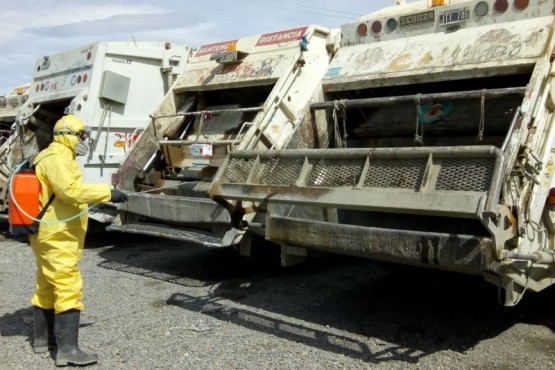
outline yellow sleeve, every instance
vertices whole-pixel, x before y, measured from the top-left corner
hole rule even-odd
[[[102,202],[109,201],[111,197],[110,184],[84,184],[82,181],[82,173],[75,159],[67,157],[59,153],[47,156],[38,163],[37,170],[42,172],[47,179],[57,198],[66,203],[73,204],[92,204]]]

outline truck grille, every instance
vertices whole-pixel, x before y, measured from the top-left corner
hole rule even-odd
[[[404,188],[417,190],[420,186],[422,182],[427,163],[427,159],[376,159],[371,161],[369,170],[364,182],[364,187],[393,188]]]
[[[124,224],[120,224],[114,223],[107,227],[106,230],[154,236],[200,244],[206,247],[222,247],[222,240],[226,231],[225,227],[219,226],[212,232],[206,230],[194,229],[181,226],[174,226],[144,222],[131,222]]]
[[[490,185],[490,180],[493,174],[494,168],[494,161],[481,158],[479,159],[443,159],[435,188],[438,190],[476,191],[487,191]]]
[[[304,162],[304,158],[273,158],[267,161],[263,167],[261,175],[258,183],[262,185],[269,185],[294,184],[298,178]]]
[[[428,163],[428,158],[376,158],[368,157],[369,165],[365,174],[363,173],[367,159],[366,157],[340,159],[328,158],[310,159],[311,164],[305,174],[301,174],[305,160],[304,156],[294,158],[270,158],[261,161],[260,166],[253,177],[251,185],[272,185],[290,186],[295,185],[317,187],[356,187],[362,183],[361,187],[372,188],[409,189],[418,191],[422,187]],[[436,163],[439,168],[435,182],[435,190],[464,191],[486,192],[490,188],[495,166],[495,158],[443,158]],[[255,159],[231,158],[219,182],[226,183],[246,184],[249,174],[255,165]]]
[[[236,158],[232,158],[229,163],[221,179],[222,182],[237,183],[245,183],[249,175],[249,174],[255,163],[255,158],[246,159]]]
[[[324,186],[328,187],[333,186],[356,186],[360,178],[365,162],[364,158],[361,160],[345,161],[334,159],[322,159],[315,163],[309,176],[308,175],[307,185],[312,186]]]
[[[464,218],[474,218],[484,210],[496,212],[506,163],[502,150],[493,146],[463,146],[459,147],[428,147],[328,149],[287,150],[273,151],[236,151],[230,154],[228,161],[213,182],[209,191],[210,196],[221,201],[238,200],[271,204],[281,204],[380,212],[412,214]]]

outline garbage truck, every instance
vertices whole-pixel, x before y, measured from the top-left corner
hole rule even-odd
[[[24,104],[28,98],[29,94],[30,83],[25,83],[14,88],[4,95],[0,97],[0,184],[7,184],[10,173],[10,169],[7,164],[7,159],[10,146],[5,142],[9,141],[15,130],[15,120],[18,108]],[[6,194],[6,186],[0,186],[0,193],[3,200]]]
[[[555,1],[501,0],[447,0],[435,1],[400,2],[341,26],[341,43],[322,82],[325,100],[311,104],[311,113],[326,112],[330,140],[317,148],[273,150],[239,150],[228,153],[208,191],[213,199],[230,210],[232,222],[254,232],[262,228],[265,238],[282,246],[282,260],[288,263],[287,255],[300,260],[314,250],[481,276],[498,287],[503,305],[516,305],[526,290],[537,292],[555,283],[555,149],[554,20]]]
[[[0,121],[1,137],[4,138],[9,137],[13,130],[12,127],[16,117],[17,109],[27,101],[30,84],[26,83],[18,86],[12,89],[4,95],[0,96]]]
[[[246,254],[250,249],[244,229],[232,224],[228,210],[210,199],[207,191],[216,172],[227,154],[238,149],[267,149],[278,150],[285,147],[306,148],[321,140],[327,140],[326,119],[316,119],[309,109],[311,103],[322,100],[321,80],[328,69],[330,59],[337,45],[338,33],[317,25],[309,25],[200,45],[190,60],[185,71],[180,75],[163,101],[151,116],[151,120],[123,162],[114,179],[114,184],[129,194],[129,201],[120,206],[118,215],[107,230],[150,235],[178,240],[208,247],[224,247],[238,244],[242,239]],[[315,114],[325,117],[323,111]]]
[[[0,177],[4,212],[8,207],[7,191],[9,174],[24,160],[32,162],[32,158],[50,143],[54,124],[66,113],[72,114],[84,121],[90,133],[89,156],[77,157],[85,182],[98,182],[111,183],[112,176],[140,133],[149,114],[160,102],[176,78],[184,69],[192,50],[189,46],[157,41],[137,41],[133,39],[129,41],[96,42],[40,58],[35,63],[27,100],[18,110],[16,116],[16,133],[0,149],[5,160]],[[111,204],[98,204],[89,215],[92,219],[106,223],[111,221],[117,209]]]
[[[18,86],[12,89],[4,95],[0,96],[0,145],[4,143],[11,135],[14,131],[15,118],[19,107],[25,103],[28,98],[30,84],[26,83]],[[4,157],[0,155],[0,159]]]

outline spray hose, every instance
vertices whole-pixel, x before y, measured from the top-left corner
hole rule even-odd
[[[18,203],[14,196],[10,197],[14,204],[21,213],[27,217],[32,220],[40,223],[51,224],[55,224],[64,223],[70,221],[79,217],[85,213],[89,211],[101,202],[92,205],[71,217],[61,220],[50,221],[46,220],[38,219],[28,214]],[[20,171],[20,169],[29,161],[24,160],[16,167],[10,176],[9,185],[9,193],[13,194],[13,182],[14,175]],[[182,184],[175,184],[169,186],[152,189],[144,191],[142,193],[155,191],[178,186]],[[137,194],[142,192],[132,192],[134,193],[126,193],[129,195]]]

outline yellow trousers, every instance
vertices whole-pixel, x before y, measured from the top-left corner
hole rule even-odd
[[[29,237],[31,246],[35,255],[37,268],[36,279],[36,291],[31,300],[32,304],[41,308],[48,309],[54,308],[56,314],[72,309],[82,310],[84,306],[81,300],[83,295],[81,274],[78,268],[78,264],[82,256],[83,246],[76,237],[72,236],[67,231],[55,235],[51,235],[45,240],[39,240],[35,234]]]

